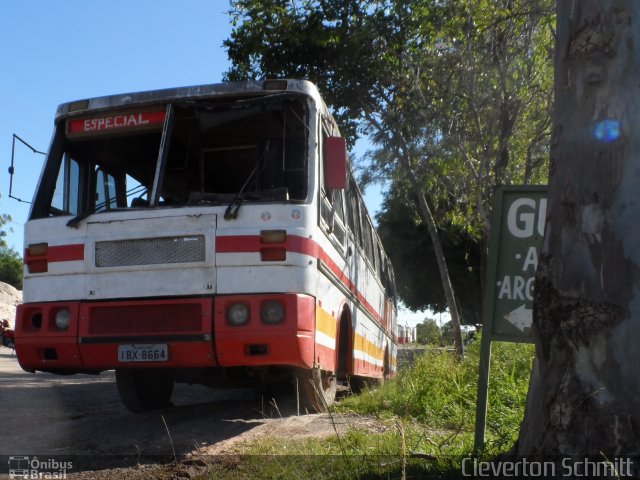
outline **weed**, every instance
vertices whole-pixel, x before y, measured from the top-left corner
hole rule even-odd
[[[243,461],[224,471],[224,478],[306,478],[324,480],[402,478],[461,478],[460,464],[463,457],[471,456],[473,449],[480,341],[469,345],[464,361],[443,350],[434,348],[417,358],[413,366],[400,371],[396,378],[375,389],[366,389],[362,394],[346,398],[333,408],[333,416],[375,416],[383,427],[374,430],[352,429],[328,438],[299,440],[276,438],[258,440],[245,447]],[[506,452],[516,442],[523,415],[534,349],[532,345],[495,343],[492,352],[487,428],[486,455],[491,456]],[[221,476],[221,471],[211,471],[209,478]]]

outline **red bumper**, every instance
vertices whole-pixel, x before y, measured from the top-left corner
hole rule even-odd
[[[280,294],[264,295],[234,295],[217,297],[215,312],[215,344],[219,366],[241,366],[286,365],[312,368],[314,361],[315,299],[307,295],[289,294]],[[284,319],[281,323],[274,325],[265,324],[261,317],[262,308],[269,301],[279,302],[284,308]],[[250,314],[248,323],[241,326],[230,325],[227,319],[227,309],[235,303],[244,303],[249,309]]]
[[[116,301],[90,303],[76,302],[25,304],[18,308],[16,326],[16,352],[22,368],[28,371],[39,370],[66,370],[70,371],[99,370],[128,367],[142,368],[151,366],[181,368],[215,366],[212,339],[212,299],[197,298],[174,300]],[[167,359],[160,362],[120,362],[118,358],[119,345],[167,345],[168,353]],[[67,308],[72,313],[68,330],[61,331],[56,328],[55,316],[58,311]]]
[[[21,305],[18,309],[16,323],[16,351],[21,367],[28,371],[43,370],[76,372],[128,368],[188,368],[222,366],[288,365],[309,367],[313,366],[314,344],[315,304],[313,297],[303,295],[288,294],[284,295],[248,295],[164,300],[42,303]],[[120,345],[167,345],[167,360],[157,361],[121,362],[118,354]],[[228,325],[226,311],[229,305],[239,300],[250,306],[251,316],[248,325],[236,327]],[[279,325],[265,325],[260,318],[260,310],[265,301],[278,301],[285,307],[285,320]],[[55,325],[56,312],[69,308],[71,320],[68,329],[61,331]]]

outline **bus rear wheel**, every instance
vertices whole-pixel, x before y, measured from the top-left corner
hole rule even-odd
[[[297,386],[297,390],[300,400],[301,406],[309,412],[324,412],[334,404],[337,386],[336,377],[335,373],[319,369],[318,367],[311,369],[297,369],[296,374]]]
[[[351,392],[355,394],[359,394],[368,389],[373,389],[379,387],[384,384],[384,378],[377,378],[358,376],[353,376],[350,380],[350,384]]]
[[[116,383],[121,400],[126,408],[133,413],[140,413],[150,410],[164,408],[170,406],[170,399],[173,392],[174,382],[174,375],[172,370],[150,369],[118,369],[116,372]]]

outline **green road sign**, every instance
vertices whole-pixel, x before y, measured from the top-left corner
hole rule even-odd
[[[543,238],[545,224],[548,186],[510,186],[500,188],[496,191],[491,229],[485,298],[484,323],[484,334],[489,333],[486,327],[490,326],[492,340],[524,342],[531,341],[531,331],[534,279]]]
[[[484,444],[488,399],[489,369],[492,341],[532,342],[531,334],[534,278],[543,241],[546,216],[548,186],[505,186],[496,190],[494,201],[484,302],[482,338],[479,372],[475,440],[475,453],[482,451]]]

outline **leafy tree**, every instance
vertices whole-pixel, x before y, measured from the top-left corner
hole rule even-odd
[[[423,322],[416,325],[416,331],[417,343],[421,344],[430,345],[440,345],[442,338],[442,333],[436,321],[432,319],[426,318]]]
[[[12,220],[10,215],[6,214],[0,214],[0,248],[6,247],[7,245],[5,238],[7,234],[7,232],[4,227],[7,224]]]
[[[441,328],[442,338],[441,342],[443,346],[452,345],[454,338],[453,325],[450,321],[443,324]]]
[[[22,290],[23,264],[21,257],[15,250],[8,248],[5,238],[8,233],[4,227],[12,220],[10,215],[6,214],[0,214],[0,281],[11,285],[18,289]]]
[[[383,209],[377,214],[378,230],[386,250],[394,266],[397,288],[404,304],[413,311],[428,309],[438,312],[446,311],[447,304],[441,284],[432,244],[422,221],[415,215],[414,199],[406,196],[402,190],[392,187],[383,202]],[[459,225],[449,224],[443,229],[439,229],[439,237],[448,260],[448,265],[455,291],[466,292],[456,298],[464,323],[474,324],[481,323],[481,247],[478,241]]]
[[[372,162],[367,177],[402,182],[415,198],[415,206],[433,245],[443,291],[455,326],[458,352],[463,352],[455,295],[437,230],[450,223],[461,226],[485,244],[489,230],[488,218],[494,186],[498,183],[534,179],[536,168],[544,157],[548,127],[549,96],[547,87],[551,67],[546,63],[551,36],[549,0],[476,0],[469,2],[429,0],[317,0],[313,1],[263,0],[237,0],[231,3],[235,29],[225,44],[234,66],[226,75],[229,80],[270,77],[301,77],[315,81],[336,113],[343,131],[353,139],[358,132],[367,134],[380,147],[368,157]]]
[[[0,248],[0,281],[11,285],[20,290],[22,289],[23,275],[23,262],[19,254],[14,250],[4,246]]]

